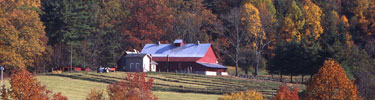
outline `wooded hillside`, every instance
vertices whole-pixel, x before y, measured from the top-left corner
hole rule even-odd
[[[220,62],[224,64],[239,67],[248,71],[254,68],[254,75],[258,75],[258,70],[266,70],[271,74],[294,75],[312,75],[318,72],[319,67],[323,65],[324,60],[331,58],[340,63],[350,79],[355,81],[363,98],[375,98],[375,58],[375,0],[369,0],[0,0],[0,65],[7,69],[22,68],[27,68],[36,72],[40,72],[55,68],[66,66],[90,67],[95,68],[99,66],[116,66],[117,62],[125,50],[140,49],[147,43],[156,43],[160,41],[164,43],[169,43],[178,38],[182,39],[188,43],[199,41],[203,43],[212,43]]]

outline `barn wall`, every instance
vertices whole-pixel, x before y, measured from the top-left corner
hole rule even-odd
[[[143,71],[142,67],[143,63],[142,62],[143,58],[139,57],[130,57],[126,58],[126,60],[125,71],[130,72],[134,72]],[[130,65],[133,64],[132,66]],[[138,67],[137,65],[138,63]]]
[[[217,58],[211,46],[210,46],[207,51],[204,57],[200,58],[201,59],[197,60],[197,62],[210,63],[217,63]]]
[[[186,71],[190,70],[190,66],[193,72],[196,71],[205,71],[205,67],[202,66],[194,62],[157,62],[160,64],[158,64],[156,69],[158,69],[155,71],[160,71],[165,72],[169,71],[170,72],[188,72]]]
[[[150,64],[151,60],[150,59],[147,55],[143,57],[142,66],[143,66],[142,69],[143,72],[147,72],[150,71]]]

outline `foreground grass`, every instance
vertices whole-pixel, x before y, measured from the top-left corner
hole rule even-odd
[[[65,77],[53,76],[44,75],[40,75],[36,78],[41,81],[42,84],[47,86],[47,89],[51,90],[54,92],[62,92],[63,95],[68,97],[69,99],[70,100],[84,100],[91,90],[91,89],[95,88],[98,90],[102,90],[107,95],[106,88],[108,84],[106,83],[97,82],[93,82],[85,80],[75,79]],[[193,93],[182,93],[174,92],[156,91],[152,91],[153,94],[159,98],[159,100],[218,100],[216,99],[220,97],[220,95],[203,94]],[[105,95],[107,99],[108,97],[109,96]]]
[[[282,83],[273,81],[268,81],[254,80],[231,77],[217,77],[201,75],[193,74],[186,74],[164,73],[147,73],[147,78],[153,78],[154,80],[153,94],[154,94],[161,100],[215,100],[223,94],[228,93],[239,91],[250,90],[248,89],[255,90],[262,92],[266,98],[270,98],[275,93],[278,88]],[[106,91],[107,85],[122,80],[125,76],[127,72],[116,72],[106,73],[86,72],[88,73],[80,72],[75,72],[73,73],[52,74],[38,75],[37,78],[42,84],[47,86],[47,89],[51,90],[54,92],[62,92],[63,95],[68,97],[71,100],[83,100],[90,93],[91,89],[96,88],[96,90],[103,90],[106,95]],[[288,87],[297,87],[303,90],[305,85],[296,84],[288,84]],[[107,95],[104,96],[108,97]]]
[[[159,100],[217,100],[221,95],[204,94],[192,93],[185,93],[169,92],[157,91],[153,91],[153,94],[157,96]]]

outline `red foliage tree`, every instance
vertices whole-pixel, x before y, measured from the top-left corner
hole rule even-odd
[[[297,92],[298,90],[298,88],[294,88],[293,91],[288,90],[286,84],[282,85],[281,84],[278,91],[277,89],[277,95],[272,98],[271,100],[299,100],[299,97]]]
[[[151,92],[151,89],[153,84],[153,80],[152,78],[148,79],[146,79],[146,75],[147,74],[138,72],[139,73],[127,73],[127,77],[122,81],[118,83],[113,84],[108,86],[108,94],[110,98],[110,100],[157,100],[157,96],[156,98]]]
[[[173,16],[172,15],[171,9],[166,6],[166,2],[168,2],[168,0],[125,0],[125,8],[126,6],[128,10],[129,8],[130,15],[124,22],[123,33],[129,37],[128,41],[132,46],[133,48],[140,49],[143,44],[146,43],[154,42],[160,40],[160,36],[161,37],[172,29]]]
[[[16,100],[50,100],[49,95],[52,92],[46,89],[47,88],[39,83],[41,82],[38,82],[34,75],[33,75],[25,69],[21,68],[12,75],[10,81],[10,85],[11,85],[10,89],[6,89],[5,87],[2,87],[1,92],[2,93],[1,98],[4,100],[9,100],[9,98]],[[62,93],[56,93],[58,94],[54,94],[52,100],[66,100],[68,99],[60,94]]]

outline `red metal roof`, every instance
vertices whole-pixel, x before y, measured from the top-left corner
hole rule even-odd
[[[190,62],[199,60],[201,57],[168,57],[168,60],[167,57],[152,57],[152,60],[156,61],[165,62],[169,61],[170,62],[179,62],[177,61],[184,62]]]

